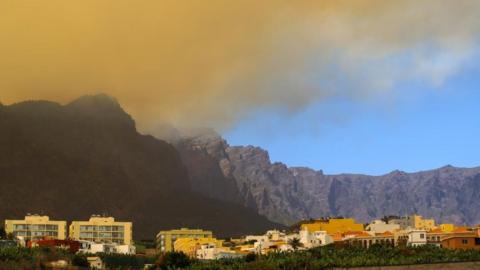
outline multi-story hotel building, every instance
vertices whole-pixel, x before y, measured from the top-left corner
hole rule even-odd
[[[112,243],[131,245],[132,243],[132,222],[118,222],[112,217],[105,217],[94,215],[87,221],[73,221],[69,228],[69,234],[70,238],[78,240],[83,240],[95,242]]]
[[[48,237],[62,240],[66,238],[67,232],[67,221],[58,221],[50,220],[48,216],[32,215],[28,215],[22,220],[5,220],[5,230],[7,234],[13,234],[14,237],[22,237],[26,240],[33,240],[42,239]]]
[[[212,231],[205,231],[200,229],[196,229],[180,228],[182,229],[166,231],[161,231],[157,234],[156,238],[157,244],[157,248],[160,252],[164,252],[173,251],[174,244],[177,239],[182,238],[212,238],[213,236]]]

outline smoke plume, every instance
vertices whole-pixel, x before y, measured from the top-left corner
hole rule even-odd
[[[418,80],[438,85],[467,64],[475,49],[480,27],[480,2],[473,0],[425,0],[421,1],[347,0],[306,1],[262,0],[223,1],[219,0],[164,1],[150,0],[130,1],[122,0],[42,1],[4,0],[0,3],[0,100],[6,104],[27,99],[47,99],[66,102],[81,95],[103,92],[113,96],[137,119],[141,127],[146,129],[161,120],[183,125],[206,125],[224,129],[256,108],[277,107],[291,113],[304,108],[313,102],[334,97],[362,98],[388,92],[397,84],[407,80]]]

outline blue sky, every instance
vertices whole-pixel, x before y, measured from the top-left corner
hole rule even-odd
[[[290,166],[306,166],[332,174],[345,172],[381,175],[397,169],[409,172],[436,168],[449,164],[461,167],[480,166],[480,66],[473,65],[448,78],[440,85],[433,86],[427,82],[417,81],[404,82],[396,85],[385,95],[380,94],[361,99],[347,98],[336,98],[318,102],[301,111],[288,115],[280,109],[274,108],[257,110],[224,135],[231,145],[252,145],[259,146],[269,151],[271,160],[283,162]]]

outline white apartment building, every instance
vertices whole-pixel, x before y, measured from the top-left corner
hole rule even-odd
[[[373,222],[369,224],[366,228],[367,231],[370,231],[374,233],[383,233],[388,231],[389,232],[393,232],[400,229],[402,227],[398,224],[392,223],[387,223],[381,220],[374,220]]]

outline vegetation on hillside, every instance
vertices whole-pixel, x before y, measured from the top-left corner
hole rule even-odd
[[[203,261],[188,258],[185,254],[177,252],[171,252],[154,257],[113,254],[98,254],[102,259],[108,269],[144,269],[146,264],[153,265],[150,269],[169,270],[179,269],[188,270],[291,270],[302,269],[306,270],[329,269],[336,267],[381,266],[442,263],[455,262],[480,261],[480,251],[470,250],[449,250],[432,246],[412,247],[403,248],[375,245],[368,249],[353,247],[337,247],[329,246],[316,248],[304,251],[298,251],[283,253],[272,253],[268,255],[260,255],[250,254],[244,258],[234,259],[225,259],[214,261]],[[28,249],[24,248],[6,248],[0,250],[0,269],[43,269],[47,262],[58,260],[66,260],[72,265],[72,269],[86,269],[87,263],[86,259],[87,255],[72,255],[61,249],[41,248]]]
[[[175,265],[159,265],[157,269],[219,270],[251,270],[260,269],[273,270],[280,269],[284,270],[311,269],[330,269],[334,267],[382,266],[391,265],[425,264],[455,262],[480,261],[480,251],[466,250],[449,250],[431,246],[399,248],[378,245],[374,245],[369,250],[355,247],[348,247],[336,248],[332,246],[320,247],[305,251],[298,251],[286,253],[273,253],[268,255],[254,256],[249,256],[242,259],[230,259],[214,261],[208,261],[190,260],[187,267],[179,268]],[[185,261],[181,263],[185,266]]]

